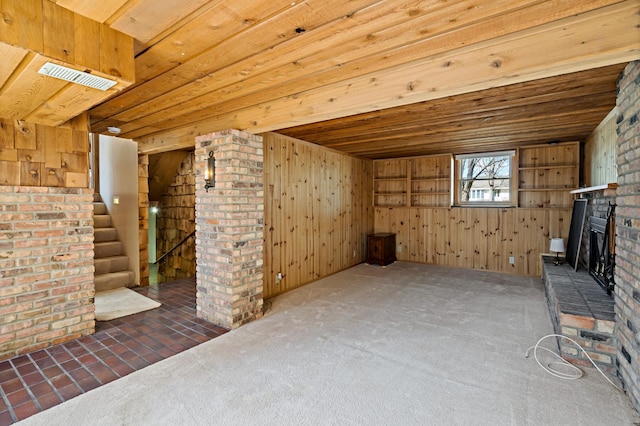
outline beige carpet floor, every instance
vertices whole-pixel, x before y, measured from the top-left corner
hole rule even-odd
[[[585,377],[576,381],[565,381],[548,375],[524,352],[542,336],[552,332],[542,285],[538,279],[398,262],[383,269],[377,266],[360,265],[275,298],[264,318],[26,419],[25,425],[397,425],[630,425],[639,420],[627,397],[613,389],[592,369],[587,369]]]
[[[99,292],[95,293],[95,308],[96,320],[101,321],[106,321],[145,311],[159,307],[162,304],[127,288],[118,288],[116,289]]]

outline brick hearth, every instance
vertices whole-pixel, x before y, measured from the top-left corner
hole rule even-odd
[[[614,299],[606,293],[584,269],[575,270],[567,264],[554,265],[552,257],[543,257],[543,276],[549,309],[555,333],[569,337],[578,343],[598,365],[602,369],[614,377],[616,373],[616,344],[614,334],[615,320]],[[585,354],[570,342],[564,339],[558,339],[558,344],[563,357],[577,365],[592,366]]]

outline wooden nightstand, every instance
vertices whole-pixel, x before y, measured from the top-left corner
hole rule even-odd
[[[378,233],[376,234],[368,235],[367,246],[367,255],[366,262],[370,264],[378,264],[382,266],[385,266],[396,261],[395,249],[396,243],[396,235],[393,233]]]

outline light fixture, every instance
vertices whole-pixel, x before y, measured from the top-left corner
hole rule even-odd
[[[554,264],[558,266],[561,262],[562,263],[558,255],[560,252],[564,252],[565,251],[564,242],[563,238],[552,238],[551,241],[549,250],[556,253],[556,258]]]
[[[119,134],[121,133],[121,129],[118,127],[112,126],[108,126],[107,129],[109,133],[115,134]]]
[[[207,162],[207,166],[205,172],[205,183],[204,187],[207,192],[209,188],[215,187],[215,159],[212,151],[210,151]]]

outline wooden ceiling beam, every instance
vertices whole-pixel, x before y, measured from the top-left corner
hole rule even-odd
[[[112,106],[109,102],[92,111],[92,116],[102,118],[110,117],[115,113],[153,100],[159,96],[190,83],[200,88],[212,86],[222,78],[217,75],[218,70],[223,69],[251,57],[250,61],[255,61],[254,55],[267,52],[274,47],[287,41],[294,41],[298,49],[306,31],[320,26],[380,1],[374,0],[334,1],[334,4],[327,5],[325,0],[308,0],[288,7],[283,9],[284,5],[280,4],[278,10],[269,9],[270,15],[264,17],[262,21],[248,26],[240,16],[234,16],[236,22],[232,28],[235,32],[215,45],[208,40],[209,46],[199,54],[171,69],[166,71],[158,77],[145,82],[118,98]],[[234,68],[233,80],[242,79],[248,69],[248,65]],[[171,105],[185,100],[174,94]],[[309,12],[301,13],[299,8],[306,8]],[[296,32],[296,28],[305,28],[305,31]],[[237,31],[245,26],[246,30]]]
[[[112,28],[125,34],[135,34],[135,38],[143,43],[148,42],[164,29],[173,25],[185,18],[208,2],[208,0],[162,0],[161,4],[156,0],[138,0],[132,4],[124,11],[115,16],[112,16],[107,20]],[[166,13],[166,10],[172,10],[170,14]]]
[[[507,136],[511,135],[515,137],[524,133],[532,133],[542,129],[548,129],[555,126],[558,133],[565,132],[567,128],[572,127],[572,131],[578,128],[586,129],[587,134],[598,124],[597,122],[581,121],[580,117],[584,115],[583,111],[573,113],[551,114],[544,118],[534,120],[527,123],[527,127],[516,133],[512,132],[517,123],[506,121],[480,127],[469,126],[451,131],[445,128],[435,128],[429,131],[422,131],[413,133],[407,132],[395,136],[373,138],[365,143],[344,141],[337,143],[325,143],[321,145],[353,153],[368,150],[377,150],[381,147],[398,143],[410,145],[410,140],[416,140],[440,142],[456,139],[461,141],[498,135]],[[607,109],[597,110],[606,117]],[[564,124],[562,129],[557,128],[560,122]]]
[[[598,109],[612,109],[615,104],[615,95],[610,92],[596,95],[576,95],[575,97],[551,102],[537,103],[493,110],[476,112],[467,110],[462,114],[460,111],[464,104],[457,103],[450,109],[440,109],[436,111],[406,116],[396,114],[375,120],[371,123],[354,124],[340,129],[317,126],[314,132],[318,138],[308,138],[309,132],[297,132],[290,129],[285,129],[284,133],[290,136],[299,138],[303,136],[305,140],[323,145],[338,141],[344,141],[357,142],[361,140],[371,141],[375,138],[382,138],[391,137],[396,134],[405,134],[413,128],[415,132],[438,131],[454,131],[464,128],[475,128],[488,126],[492,123],[512,123],[531,120],[543,120],[547,117],[565,113],[573,114],[578,111],[583,113],[593,109],[592,105],[598,105]]]
[[[142,145],[151,144],[161,138],[167,146],[181,143],[181,139],[193,137],[198,134],[230,128],[237,128],[259,133],[296,125],[331,119],[378,109],[387,108],[536,79],[631,61],[640,57],[637,29],[640,24],[636,1],[627,1],[590,12],[553,22],[513,34],[462,48],[369,75],[351,79],[244,109],[220,114],[210,119],[179,127],[161,134],[141,138]]]
[[[9,82],[5,85],[0,93],[0,98],[10,100],[10,102],[4,102],[0,103],[0,117],[7,118],[22,119],[27,121],[29,114],[66,86],[69,83],[38,74],[38,70],[50,59],[42,55],[30,54],[23,63],[15,69],[13,81]]]
[[[84,16],[94,21],[101,23],[105,23],[113,14],[116,11],[123,7],[129,0],[101,0],[97,1],[77,0],[49,0],[67,9]]]
[[[194,18],[186,25],[180,27],[151,45],[136,57],[136,84],[139,85],[197,58],[202,54],[221,44],[226,40],[238,35],[248,37],[246,31],[253,26],[265,21],[282,12],[294,6],[295,2],[284,0],[261,1],[249,0],[236,0],[232,2],[219,0],[210,2],[200,15]]]
[[[100,123],[94,122],[94,131],[101,132],[109,125],[119,125],[127,137],[145,136],[135,130],[146,127],[173,127],[208,118],[212,111],[233,111],[287,96],[295,96],[299,92],[338,82],[348,77],[366,74],[450,50],[452,46],[476,43],[589,10],[612,2],[607,0],[588,4],[556,1],[536,2],[522,0],[493,2],[474,8],[465,2],[443,5],[435,2],[432,8],[400,8],[394,3],[367,9],[343,19],[335,20],[301,37],[275,46],[258,62],[252,57],[219,69],[207,77],[166,92],[167,85],[160,80],[152,82],[151,93],[165,93],[148,102],[142,102]],[[299,43],[304,41],[308,48],[299,49]],[[97,108],[91,115],[102,114],[101,108]],[[525,8],[527,19],[522,18]]]
[[[15,74],[15,70],[20,67],[24,59],[31,53],[26,49],[3,43],[0,43],[0,56],[3,61],[3,65],[0,69],[0,90],[4,87],[6,82]]]
[[[450,5],[436,3],[420,8],[413,1],[406,5],[389,2],[351,12],[346,15],[336,14],[334,19],[321,25],[295,39],[290,39],[271,47],[259,61],[252,56],[219,68],[203,81],[197,80],[155,98],[150,103],[140,102],[130,109],[111,117],[124,123],[144,117],[151,121],[155,117],[148,117],[150,111],[155,111],[164,104],[163,116],[173,117],[201,109],[202,105],[217,104],[256,92],[261,98],[257,102],[288,94],[265,95],[264,90],[277,84],[319,71],[326,73],[327,68],[341,66],[349,61],[410,43],[426,37],[415,28],[429,28],[429,38],[434,37],[443,32],[475,20],[502,13],[501,7],[507,7],[501,2],[470,11],[464,1]],[[185,111],[172,114],[172,108],[165,108],[176,103],[184,104]],[[373,58],[370,63],[385,67],[395,64]],[[162,80],[152,82],[154,87],[166,89],[166,84]],[[514,4],[511,0],[509,7],[517,7],[532,0],[523,0]],[[347,70],[340,70],[338,80],[351,73]],[[410,61],[412,57],[398,56],[396,61]],[[298,89],[299,85],[288,84],[289,91]],[[366,73],[370,66],[366,67],[359,66],[360,73]],[[453,23],[447,16],[458,16]],[[305,43],[305,49],[299,49],[299,43]],[[323,80],[317,83],[324,84],[331,81]],[[156,88],[150,88],[151,92],[157,92]],[[422,57],[427,51],[421,51]],[[491,37],[482,33],[485,38]],[[189,104],[194,105],[191,110]]]
[[[532,136],[546,132],[554,132],[558,136],[565,134],[573,135],[577,133],[584,135],[583,139],[593,130],[598,123],[591,122],[579,122],[577,113],[573,117],[569,114],[560,114],[554,117],[548,117],[544,120],[538,120],[528,123],[527,130],[516,135],[512,134],[513,122],[480,128],[468,128],[449,133],[441,132],[405,134],[401,137],[367,141],[367,143],[350,142],[321,144],[326,147],[354,154],[359,154],[372,151],[379,152],[395,145],[410,147],[414,145],[451,143],[455,143],[456,149],[450,150],[457,154],[466,145],[470,145],[469,141],[497,139],[502,140],[524,138],[531,140]],[[607,111],[602,109],[601,114],[606,115]],[[536,135],[535,140],[541,139]],[[554,136],[549,139],[556,139]]]
[[[420,120],[428,119],[431,113],[437,119],[447,120],[449,116],[465,116],[484,113],[491,114],[517,107],[549,104],[558,100],[597,95],[610,96],[609,104],[615,103],[616,81],[625,64],[620,64],[612,66],[501,87],[450,97],[388,109],[375,111],[286,129],[287,134],[303,134],[317,133],[319,128],[322,128],[323,137],[336,130],[357,129],[362,133],[362,125],[369,129],[376,125],[385,126],[385,122]]]
[[[423,140],[410,141],[410,145],[403,144],[395,146],[389,145],[377,150],[370,152],[362,151],[355,152],[350,154],[363,158],[378,159],[419,156],[428,151],[429,155],[450,153],[461,154],[469,154],[511,149],[521,146],[546,143],[550,141],[556,141],[560,142],[573,141],[572,134],[560,135],[557,134],[557,129],[549,129],[545,130],[541,130],[536,133],[520,135],[514,138],[510,135],[504,137],[494,136],[486,138],[474,138],[471,143],[467,140],[462,140],[438,141],[431,143],[427,143]]]

